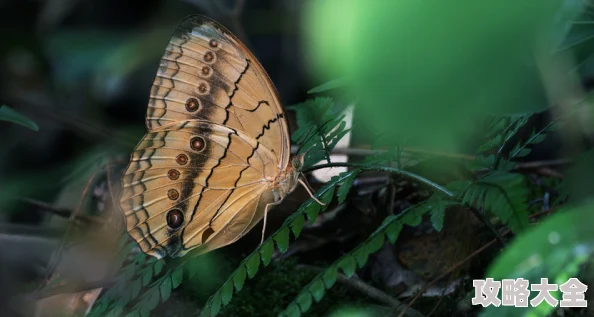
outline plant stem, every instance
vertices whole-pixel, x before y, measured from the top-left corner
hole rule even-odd
[[[327,164],[322,164],[313,166],[303,170],[304,173],[309,172],[316,170],[325,168],[338,167],[356,167],[364,171],[381,171],[393,173],[397,173],[408,177],[417,181],[425,184],[441,192],[450,197],[454,197],[456,195],[442,186],[436,183],[417,174],[401,169],[393,167],[379,166],[370,166],[366,164],[356,163],[329,163]]]

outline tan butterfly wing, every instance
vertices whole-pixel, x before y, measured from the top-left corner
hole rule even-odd
[[[123,178],[122,208],[127,220],[127,229],[143,251],[159,258],[166,256],[180,256],[197,247],[202,253],[230,244],[241,237],[262,219],[266,205],[275,201],[270,183],[288,166],[290,151],[288,127],[275,89],[263,68],[245,46],[227,30],[215,22],[202,16],[190,16],[181,22],[167,46],[151,90],[146,122],[149,132],[136,148]]]

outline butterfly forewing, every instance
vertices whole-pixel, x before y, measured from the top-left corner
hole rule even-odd
[[[144,251],[159,258],[166,256],[180,256],[197,246],[204,252],[224,246],[237,240],[254,226],[263,216],[265,205],[274,201],[269,182],[287,167],[289,159],[289,137],[287,124],[273,84],[255,58],[236,37],[215,22],[203,17],[193,16],[184,20],[176,30],[165,50],[151,91],[146,121],[149,132],[136,148],[123,178],[122,208],[127,220],[128,231]]]
[[[244,132],[260,142],[280,159],[278,165],[280,169],[285,168],[288,164],[289,153],[288,128],[275,88],[260,64],[244,45],[226,29],[215,22],[204,18],[193,16],[184,20],[176,30],[166,49],[152,87],[147,116],[147,128],[151,130],[176,122],[192,119],[203,119],[231,127]]]

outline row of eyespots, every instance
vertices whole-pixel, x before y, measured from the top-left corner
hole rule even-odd
[[[183,223],[183,212],[178,209],[171,209],[167,214],[167,223],[170,228],[175,229],[179,228]],[[206,148],[206,144],[204,138],[200,136],[196,136],[191,139],[190,144],[191,149],[197,152],[202,152]],[[166,192],[169,199],[174,201],[179,199],[180,195],[176,189],[170,189]],[[187,154],[179,154],[176,158],[176,162],[180,165],[186,165],[189,160]],[[167,174],[168,178],[171,180],[177,180],[180,176],[180,172],[175,169],[170,169]]]
[[[186,102],[185,107],[188,112],[194,112],[198,110],[200,106],[199,100],[195,98],[189,98]],[[215,56],[213,52],[207,51],[203,57],[203,61],[209,64],[213,63]],[[209,90],[208,84],[205,82],[201,82],[198,86],[198,91],[201,95],[206,94]],[[212,74],[212,68],[206,65],[202,67],[201,71],[204,76],[208,76]],[[216,40],[212,39],[209,43],[210,46],[214,48],[218,46],[218,42]]]
[[[184,217],[183,212],[179,209],[172,209],[167,213],[166,220],[169,227],[174,230],[180,228],[184,221]],[[206,144],[204,138],[197,136],[191,139],[190,144],[191,149],[197,152],[202,152],[205,148]],[[200,106],[199,100],[195,98],[189,98],[186,102],[185,107],[188,112],[194,112],[198,110]],[[189,160],[187,155],[183,154],[179,154],[175,159],[178,164],[183,166],[187,164]],[[168,171],[167,175],[170,180],[177,180],[180,176],[180,172],[174,168]],[[168,198],[175,201],[180,197],[179,192],[175,189],[169,189],[167,193]],[[205,62],[210,64],[214,62],[215,56],[213,52],[209,51],[202,57]],[[200,94],[204,94],[208,92],[209,88],[206,82],[203,82],[198,85],[198,91]],[[208,76],[212,73],[212,69],[208,66],[204,66],[201,71],[204,76]],[[213,48],[217,48],[218,42],[214,39],[209,40],[209,46]],[[205,238],[203,234],[203,241]]]

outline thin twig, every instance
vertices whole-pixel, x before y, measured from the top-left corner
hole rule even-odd
[[[373,171],[381,171],[401,174],[432,187],[434,189],[441,192],[450,197],[454,197],[455,195],[444,187],[430,180],[419,175],[402,169],[390,167],[382,166],[370,166],[366,164],[356,163],[346,163],[339,162],[335,163],[323,164],[313,166],[301,171],[305,173],[320,169],[332,167],[357,167],[362,170]]]
[[[437,303],[434,306],[432,310],[428,313],[426,317],[429,317],[434,313],[441,303],[445,295],[445,293],[447,289],[450,285],[452,281],[453,275],[454,274],[450,274],[450,276],[448,282],[444,288],[443,289],[441,293]]]
[[[404,314],[421,295],[425,293],[428,288],[444,277],[449,274],[463,265],[468,261],[488,248],[494,244],[499,240],[493,239],[487,243],[479,248],[463,259],[455,264],[440,275],[425,285],[425,287],[415,295],[407,305],[406,309],[398,316],[400,317],[404,316]],[[538,212],[530,215],[529,217],[532,219],[539,216],[543,214],[549,213],[558,208],[554,208],[548,211]],[[502,236],[505,236],[512,232],[509,229],[502,233]]]
[[[337,273],[337,281],[361,292],[370,298],[374,299],[387,305],[398,310],[403,310],[403,303],[399,300],[376,288],[364,282],[357,278],[349,278],[344,275],[340,273]],[[304,269],[312,271],[319,273],[325,270],[318,267],[307,265],[299,264],[295,267],[299,269]],[[421,313],[413,309],[409,309],[407,312],[408,316],[420,317],[424,316]]]
[[[88,291],[100,288],[108,288],[116,284],[117,279],[109,279],[105,280],[91,281],[80,283],[71,283],[41,290],[22,296],[22,299],[27,300],[37,300],[63,294],[68,294],[77,293],[81,292]]]
[[[44,282],[40,283],[38,291],[44,288],[47,284],[51,278],[57,268],[68,237],[72,230],[74,221],[78,215],[81,209],[87,193],[97,173],[93,173],[87,182],[82,192],[79,203],[76,209],[71,214],[68,219],[68,225],[65,233],[60,244],[57,249],[52,255],[49,262],[46,276]]]
[[[67,209],[62,209],[56,208],[47,203],[40,201],[28,198],[18,198],[20,200],[40,208],[42,210],[64,218],[68,218],[73,213]],[[77,215],[75,220],[79,220],[87,222],[99,224],[103,224],[104,222],[101,218],[94,217],[83,215]]]

